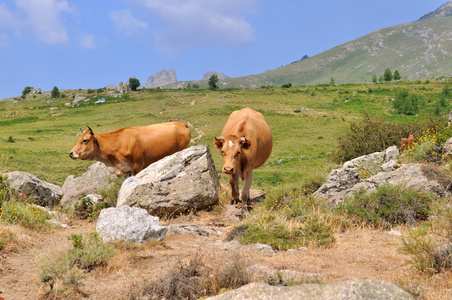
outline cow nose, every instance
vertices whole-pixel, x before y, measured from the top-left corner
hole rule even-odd
[[[69,155],[72,159],[74,153],[72,152],[74,151],[70,151],[69,154]]]
[[[228,166],[224,166],[223,169],[223,173],[228,174],[232,174],[234,170],[233,168]]]

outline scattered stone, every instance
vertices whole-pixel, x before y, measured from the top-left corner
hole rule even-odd
[[[9,183],[11,187],[15,189],[20,193],[25,194],[26,197],[30,197],[34,203],[43,206],[52,207],[60,202],[61,197],[63,196],[63,192],[62,188],[56,185],[48,183],[38,178],[34,175],[24,172],[16,171],[4,173],[4,176]]]
[[[138,243],[145,243],[151,239],[163,240],[166,234],[167,228],[159,225],[159,218],[148,214],[146,210],[140,208],[136,208],[125,205],[117,208],[112,207],[101,210],[96,226],[96,230],[99,236],[104,243],[112,241],[124,241]]]
[[[251,283],[232,291],[228,291],[222,294],[206,299],[213,300],[240,300],[244,299],[279,300],[302,299],[317,300],[331,299],[340,300],[384,299],[399,300],[414,300],[414,297],[407,292],[392,283],[380,280],[355,280],[348,281],[329,284],[306,284],[295,286],[273,286],[263,283]]]
[[[88,171],[78,177],[71,175],[67,177],[62,187],[63,191],[63,196],[61,200],[61,206],[66,207],[73,207],[78,201],[80,197],[84,197],[90,194],[95,194],[98,190],[107,188],[113,185],[112,179],[116,178],[117,176],[110,173],[107,168],[104,164],[100,162],[96,162],[88,167]]]
[[[197,225],[169,225],[168,228],[168,232],[167,234],[168,236],[176,234],[193,234],[207,237],[211,235],[219,235],[223,234],[223,233],[214,229],[209,227],[205,227]]]

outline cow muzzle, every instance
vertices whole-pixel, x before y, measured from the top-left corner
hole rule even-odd
[[[234,169],[233,167],[225,166],[224,166],[222,170],[223,173],[228,174],[232,174],[234,173]]]
[[[73,151],[70,151],[69,153],[69,157],[73,159],[76,159],[80,156]]]

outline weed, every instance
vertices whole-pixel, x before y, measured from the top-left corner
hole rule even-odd
[[[87,234],[72,234],[67,238],[71,240],[74,248],[66,253],[54,258],[48,258],[41,267],[40,280],[43,284],[42,288],[47,297],[56,297],[69,291],[76,294],[81,292],[77,289],[83,284],[83,273],[91,270],[94,268],[107,265],[114,254],[114,248],[110,245],[103,244],[96,233],[91,233]]]
[[[346,213],[352,217],[358,218],[358,220],[367,222],[371,225],[377,227],[389,228],[393,225],[402,224],[413,224],[417,221],[426,219],[429,213],[429,206],[432,201],[431,196],[412,188],[405,188],[400,185],[395,186],[386,184],[379,187],[376,192],[368,194],[362,191],[355,193],[352,197],[348,197],[344,202],[339,205],[338,211]]]

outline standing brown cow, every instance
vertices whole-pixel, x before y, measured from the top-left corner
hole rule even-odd
[[[242,203],[242,208],[246,209],[249,198],[249,190],[251,186],[253,175],[253,170],[263,165],[269,157],[272,151],[273,144],[271,132],[262,114],[249,108],[244,109],[232,112],[220,136],[215,138],[214,144],[221,152],[224,162],[222,172],[229,174],[229,180],[232,190],[232,205],[239,200],[239,177],[244,181],[241,197]]]
[[[186,148],[190,141],[191,134],[186,123],[178,122],[163,123],[144,126],[122,128],[112,132],[95,134],[91,128],[86,129],[82,136],[69,154],[72,159],[91,160],[96,160],[105,164],[110,172],[120,175],[129,174],[135,175],[152,163],[157,161],[164,157]]]

